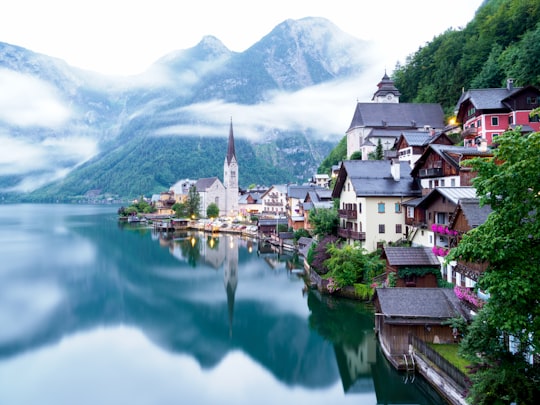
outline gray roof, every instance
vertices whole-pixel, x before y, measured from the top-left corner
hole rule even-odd
[[[323,187],[315,185],[289,185],[287,188],[287,195],[289,198],[304,199],[308,193],[314,190],[327,190],[323,188]]]
[[[453,289],[441,288],[377,288],[376,292],[382,314],[386,317],[417,318],[444,320],[458,316],[463,316],[467,319],[470,319],[470,314],[468,310],[455,295]]]
[[[493,156],[491,149],[484,152],[474,147],[454,146],[452,145],[436,144],[431,143],[426,149],[413,168],[411,173],[414,177],[425,162],[430,153],[435,153],[441,156],[443,159],[456,168],[460,168],[460,160],[464,157],[486,157]]]
[[[487,219],[492,210],[490,205],[486,205],[480,206],[479,199],[475,198],[467,198],[459,200],[459,207],[462,211],[470,227],[474,228],[484,223]]]
[[[197,191],[202,192],[200,191],[205,191],[217,181],[219,181],[220,180],[216,177],[212,177],[208,178],[204,178],[198,179],[196,183],[195,184]]]
[[[434,128],[444,128],[444,113],[440,104],[430,103],[389,103],[359,102],[356,107],[354,115],[348,131],[354,128],[361,127],[365,127],[408,128],[422,128],[427,125]]]
[[[400,133],[406,141],[409,146],[424,146],[428,144],[433,140],[434,136],[431,135],[429,131],[404,131]]]
[[[410,167],[407,162],[399,162],[400,168],[400,181],[395,181],[391,173],[391,166],[392,162],[389,160],[353,160],[351,161],[344,161],[342,169],[346,171],[346,175],[350,178],[357,196],[416,196],[421,194],[421,190],[410,174]]]
[[[509,108],[503,104],[502,101],[511,95],[523,89],[519,87],[513,87],[512,89],[504,88],[471,89],[462,94],[457,104],[457,108],[468,99],[478,110],[495,109],[505,109]]]
[[[384,253],[390,265],[395,266],[439,266],[440,262],[429,247],[394,247],[386,246],[384,249]]]

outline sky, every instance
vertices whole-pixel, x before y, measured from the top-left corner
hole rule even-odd
[[[346,33],[360,40],[369,41],[371,52],[366,58],[366,71],[346,81],[332,81],[290,93],[277,91],[256,105],[243,105],[216,100],[183,107],[198,125],[194,127],[184,123],[157,128],[151,135],[184,136],[196,133],[200,136],[228,136],[228,124],[233,118],[235,137],[258,141],[267,136],[260,128],[278,131],[298,131],[323,140],[336,141],[347,132],[357,101],[369,102],[386,70],[390,76],[398,61],[403,64],[407,57],[450,28],[459,29],[471,21],[483,0],[415,0],[354,1],[348,0],[275,0],[262,2],[253,0],[90,0],[13,0],[4,2],[0,10],[0,41],[63,60],[72,66],[107,75],[115,82],[149,86],[166,83],[170,80],[167,72],[149,68],[156,61],[167,54],[196,46],[205,35],[216,36],[230,51],[241,52],[255,44],[285,20],[309,17],[324,17]],[[7,191],[31,191],[53,180],[61,179],[72,170],[100,152],[97,130],[93,125],[79,131],[68,126],[78,119],[84,121],[93,119],[92,105],[83,106],[86,110],[74,109],[72,101],[59,93],[52,83],[40,78],[0,67],[0,175],[19,176],[22,180]],[[27,134],[33,134],[32,128],[43,128],[52,135],[37,141],[31,137],[20,136],[13,128],[24,128]],[[143,109],[158,108],[149,102]],[[134,116],[145,111],[134,111]]]
[[[101,73],[115,75],[128,75],[141,73],[162,56],[172,51],[193,47],[206,35],[213,35],[222,41],[226,47],[233,51],[241,52],[257,42],[279,24],[289,18],[318,17],[327,18],[345,32],[359,39],[375,41],[381,52],[382,63],[390,70],[394,68],[397,61],[403,62],[406,57],[447,29],[463,27],[470,21],[483,0],[386,0],[382,1],[318,0],[275,0],[271,1],[235,0],[106,0],[18,0],[3,3],[0,15],[0,41],[65,60],[71,65]]]

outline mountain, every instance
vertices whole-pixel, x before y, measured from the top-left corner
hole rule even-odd
[[[179,179],[221,176],[230,119],[233,119],[240,185],[303,182],[315,173],[319,164],[343,135],[347,123],[333,119],[331,92],[345,88],[352,92],[350,105],[342,106],[351,113],[358,79],[369,67],[369,44],[344,33],[329,21],[319,17],[284,21],[246,51],[240,53],[229,51],[216,37],[206,36],[193,48],[175,51],[160,58],[144,74],[128,77],[109,77],[71,67],[61,60],[0,42],[0,82],[4,90],[4,101],[0,95],[0,141],[3,147],[0,162],[0,196],[5,199],[50,201],[78,199],[86,195],[111,195],[131,197],[163,191]]]

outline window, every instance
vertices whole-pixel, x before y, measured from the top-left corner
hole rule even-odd
[[[491,122],[492,126],[498,126],[499,124],[499,117],[491,117]]]
[[[379,204],[378,202],[378,213],[385,213],[385,203],[380,202]]]
[[[455,187],[456,185],[456,181],[455,179],[451,179],[450,181],[451,185],[451,187]]]
[[[410,218],[414,218],[414,207],[408,206],[407,209],[407,217]]]
[[[385,225],[383,224],[379,224],[379,233],[384,234],[385,232]]]
[[[436,222],[438,224],[445,224],[446,222],[446,214],[441,212],[439,212],[437,213]]]
[[[446,180],[442,179],[440,181],[440,186],[443,187],[445,186],[445,181]]]
[[[477,126],[479,129],[482,125],[481,126],[481,121],[479,118],[477,121]]]
[[[395,203],[395,213],[401,213],[401,204],[399,203]]]
[[[514,119],[513,115],[511,115],[507,118],[509,118],[509,125],[512,125],[514,123]]]
[[[429,180],[428,187],[430,189],[434,188],[433,187],[433,181],[431,180]]]
[[[529,122],[540,122],[540,117],[537,115],[532,115],[534,116],[529,116]]]
[[[397,234],[401,234],[402,232],[402,224],[396,224],[395,229],[395,230]]]
[[[536,104],[537,102],[537,98],[535,97],[527,97],[527,104]]]

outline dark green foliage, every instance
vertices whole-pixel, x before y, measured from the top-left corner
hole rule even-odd
[[[320,242],[315,245],[309,250],[314,252],[312,254],[312,259],[310,264],[315,271],[320,275],[324,275],[329,271],[325,264],[326,260],[330,258],[330,254],[327,252],[329,245],[336,243],[338,239],[336,236],[328,235],[320,240]]]
[[[537,366],[527,366],[524,359],[531,354],[537,354],[540,347],[540,307],[538,297],[540,289],[540,176],[540,132],[524,135],[517,131],[505,133],[498,138],[499,146],[494,151],[494,158],[476,159],[469,163],[478,174],[473,183],[483,204],[490,204],[492,212],[484,223],[465,234],[458,246],[450,251],[447,260],[458,260],[489,263],[478,283],[479,288],[491,295],[473,322],[462,344],[462,352],[478,363],[470,398],[475,404],[506,403],[513,401],[520,403],[537,403],[540,391],[540,377]],[[513,337],[516,344],[512,353],[501,337]]]
[[[294,240],[297,241],[302,237],[305,237],[310,238],[311,236],[309,232],[305,229],[304,228],[300,228],[294,232]]]
[[[337,235],[337,231],[339,223],[339,218],[338,213],[336,209],[313,209],[309,211],[309,221],[313,227],[313,231],[314,235]]]
[[[209,218],[215,218],[219,216],[219,207],[214,203],[210,203],[207,208],[206,212],[206,216]]]
[[[200,210],[200,196],[195,186],[194,185],[190,187],[186,203],[188,216],[192,218],[198,218],[200,215],[199,208]]]
[[[376,275],[381,273],[384,268],[384,261],[377,255],[369,254],[358,246],[346,244],[341,247],[334,243],[327,245],[327,252],[330,256],[324,263],[328,271],[325,278],[332,278],[338,288],[342,288],[346,286],[351,286],[357,283],[367,283]]]
[[[345,135],[336,146],[330,152],[322,162],[319,167],[317,171],[320,174],[331,174],[332,166],[336,165],[340,162],[347,159],[347,140]]]
[[[485,3],[478,11],[474,19],[463,29],[457,30],[451,29],[436,37],[432,41],[407,58],[405,65],[397,65],[392,76],[396,86],[402,94],[400,100],[404,102],[439,102],[450,116],[463,89],[491,87],[503,87],[507,78],[514,78],[516,86],[533,85],[540,85],[540,67],[537,61],[540,55],[540,35],[538,22],[540,21],[540,3],[536,0],[492,0]]]

